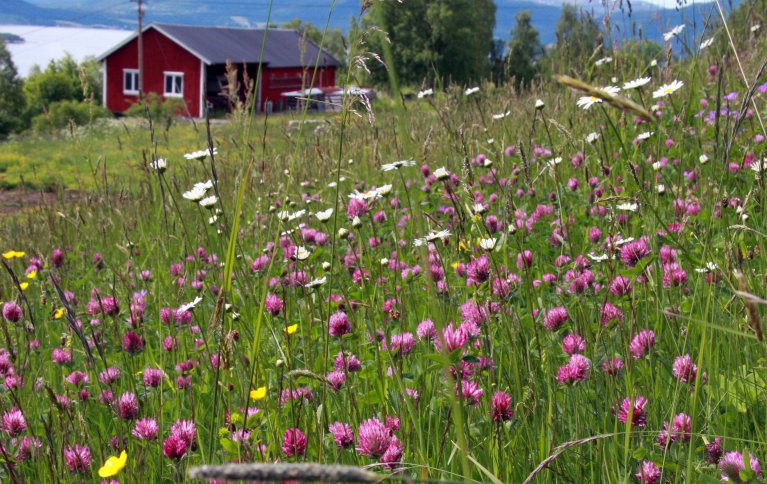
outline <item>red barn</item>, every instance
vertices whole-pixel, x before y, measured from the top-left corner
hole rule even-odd
[[[225,70],[227,61],[231,61],[241,72],[245,64],[250,79],[257,80],[259,61],[263,67],[256,95],[258,110],[278,111],[287,107],[286,99],[280,94],[304,88],[334,86],[339,61],[295,30],[279,29],[262,30],[171,25],[151,23],[144,28],[142,36],[144,56],[144,94],[155,93],[162,98],[183,98],[189,117],[203,117],[205,106],[223,104],[221,94],[226,84]],[[98,58],[103,64],[103,105],[114,112],[121,113],[138,101],[139,87],[138,38],[136,33]]]

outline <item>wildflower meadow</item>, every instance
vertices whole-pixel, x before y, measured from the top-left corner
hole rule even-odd
[[[3,216],[0,227],[2,331],[0,338],[0,475],[7,482],[186,482],[192,467],[232,463],[303,463],[342,464],[364,468],[378,480],[478,482],[754,482],[764,477],[759,463],[767,459],[767,344],[764,340],[767,269],[765,198],[767,163],[765,40],[736,60],[726,42],[705,45],[709,37],[727,38],[721,28],[695,39],[688,56],[659,58],[641,66],[622,57],[600,59],[588,74],[567,73],[524,90],[488,84],[424,89],[410,99],[383,96],[374,103],[347,94],[342,112],[275,115],[267,121],[241,108],[225,130],[201,123],[188,128],[182,155],[160,126],[138,127],[151,133],[123,177],[107,177],[108,163],[96,168],[94,187],[73,198]],[[360,40],[348,76],[374,60]],[[123,131],[97,127],[100,146]]]

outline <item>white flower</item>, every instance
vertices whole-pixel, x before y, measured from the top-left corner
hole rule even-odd
[[[202,297],[197,296],[192,302],[190,302],[185,304],[179,307],[178,310],[179,312],[183,312],[192,310],[203,300]]]
[[[410,167],[415,166],[416,163],[415,160],[400,160],[402,161],[397,161],[387,164],[381,165],[381,170],[385,172],[390,171],[397,170],[402,167]]]
[[[598,133],[594,132],[593,132],[586,136],[586,141],[590,144],[594,143],[600,136]]]
[[[325,261],[322,264],[323,271],[324,270],[329,270],[331,268],[331,264],[329,262]]]
[[[706,273],[716,271],[718,268],[717,264],[714,263],[710,261],[709,261],[705,263],[704,267],[698,268],[695,269],[696,272],[701,273]]]
[[[433,89],[429,88],[430,89],[423,90],[418,92],[417,94],[417,98],[419,99],[423,99],[425,97],[434,95],[433,94]]]
[[[613,243],[614,246],[618,247],[626,244],[635,240],[633,237],[629,237],[624,239],[621,238]]]
[[[319,222],[327,222],[330,218],[332,215],[334,210],[333,208],[329,208],[329,209],[319,212],[315,213],[315,216]]]
[[[761,25],[760,24],[756,24],[750,28],[750,32],[754,33],[758,31],[761,27]]]
[[[341,227],[338,231],[338,238],[343,239],[345,239],[349,237],[350,233],[348,229]]]
[[[293,258],[296,260],[303,261],[307,259],[308,259],[311,254],[310,253],[305,247],[301,246],[297,246],[294,251]]]
[[[767,171],[767,158],[760,160],[755,162],[750,165],[750,169],[755,172],[755,177],[758,181],[761,177],[762,172]]]
[[[662,164],[660,161],[657,161],[652,164],[652,166],[653,170],[657,171],[657,170],[661,169],[663,165]]]
[[[208,223],[211,225],[214,225],[218,219],[218,215],[213,215],[208,219]]]
[[[655,133],[650,131],[649,131],[647,132],[643,132],[638,135],[636,139],[640,141],[643,141],[648,139]]]
[[[204,150],[194,151],[195,152],[184,154],[184,158],[188,160],[200,160],[204,159],[209,156],[211,152],[210,148]],[[212,153],[213,155],[217,155],[217,148],[213,148]]]
[[[196,185],[191,190],[183,193],[182,197],[188,200],[197,202],[203,199],[206,195],[207,189],[202,188]]]
[[[444,167],[440,167],[434,171],[434,175],[437,180],[444,180],[448,178],[449,178],[450,174],[446,168]]]
[[[596,262],[599,262],[607,260],[610,257],[606,254],[599,255],[592,253],[588,253],[590,254],[587,254],[589,258]]]
[[[152,162],[152,168],[161,173],[165,171],[167,167],[167,162],[164,158],[160,158]]]
[[[326,283],[327,279],[328,278],[324,276],[320,278],[316,278],[309,282],[304,286],[307,288],[311,288],[318,287]]]
[[[479,241],[479,245],[483,250],[492,251],[495,247],[497,243],[497,239],[492,237],[490,238],[484,238]]]
[[[385,184],[387,185],[383,185],[380,187],[376,188],[376,192],[378,193],[379,197],[381,196],[385,196],[391,193],[392,188],[392,184]]]
[[[576,103],[578,107],[580,107],[585,110],[589,109],[594,105],[602,102],[602,99],[594,96],[584,96],[580,97]]]
[[[472,206],[472,212],[476,214],[480,214],[484,213],[487,209],[485,205],[481,203],[477,203]]]
[[[511,113],[511,111],[506,111],[505,113],[495,114],[491,115],[494,120],[499,120],[504,118],[510,115]]]
[[[539,110],[544,108],[545,106],[544,100],[538,99],[535,102],[535,108]]]
[[[665,97],[673,93],[682,87],[683,87],[684,83],[678,80],[675,80],[669,84],[664,84],[657,90],[653,92],[653,98],[660,98]]]
[[[214,195],[207,197],[199,201],[199,205],[203,207],[204,208],[210,208],[218,202],[218,197]]]
[[[665,187],[666,186],[662,184],[658,184],[656,187],[656,191],[660,194],[664,194],[666,190]]]
[[[647,84],[651,81],[651,77],[641,77],[624,83],[623,88],[624,90],[628,90],[638,88],[643,86]]]
[[[382,258],[381,260],[380,258],[379,264],[382,266],[388,266],[389,262],[389,259],[387,258]]]
[[[707,155],[703,154],[699,156],[699,161],[701,164],[705,164],[709,159]]]
[[[356,216],[351,220],[352,227],[359,227],[361,224],[362,223],[360,218],[357,216]]]
[[[288,221],[292,221],[297,219],[303,217],[306,212],[307,211],[303,209],[288,215]]]
[[[433,242],[437,240],[443,240],[451,235],[449,230],[442,230],[437,232],[432,231],[424,237],[416,239],[412,242],[414,247],[419,247],[429,242]]]
[[[493,162],[491,159],[487,158],[486,158],[483,163],[483,167],[488,167],[492,166]],[[491,139],[490,141],[492,141]]]
[[[612,96],[613,96],[617,95],[620,91],[622,89],[616,86],[607,86],[600,88],[600,90],[605,92]]]
[[[616,209],[624,211],[627,211],[636,212],[638,208],[638,204],[634,203],[624,203],[616,206]]]
[[[467,96],[469,96],[476,93],[480,91],[480,88],[478,87],[473,87],[465,90],[464,94]]]
[[[703,50],[712,45],[714,41],[714,37],[711,37],[711,38],[704,40],[700,45],[700,50]]]
[[[609,63],[613,61],[613,58],[608,56],[600,59],[595,62],[595,66],[599,67],[600,66],[604,64]]]
[[[373,190],[368,190],[364,192],[360,192],[355,189],[355,192],[349,195],[349,198],[361,200],[368,200],[380,198],[381,196],[377,189],[371,189]]]
[[[686,25],[682,24],[675,27],[670,31],[663,34],[663,37],[664,41],[668,42],[669,41],[673,38],[677,36],[684,30],[685,26]]]

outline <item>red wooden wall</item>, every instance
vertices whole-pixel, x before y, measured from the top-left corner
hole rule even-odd
[[[310,87],[328,87],[335,86],[336,67],[319,67],[314,75],[314,67],[306,68],[305,71],[301,67],[291,68],[279,68],[271,69],[267,67],[262,74],[261,99],[261,104],[258,109],[264,112],[267,101],[271,101],[273,106],[274,111],[281,110],[285,100],[280,94],[284,92],[295,91]],[[311,86],[313,75],[315,83]],[[302,74],[304,83],[302,86]]]
[[[144,93],[156,92],[162,97],[164,90],[164,71],[184,72],[184,84],[183,97],[189,113],[183,113],[194,117],[200,117],[200,78],[202,61],[154,29],[150,29],[143,34],[144,50]],[[116,112],[123,112],[132,104],[136,103],[138,99],[136,95],[127,95],[123,93],[123,69],[138,69],[138,40],[134,39],[110,55],[105,60],[107,78],[106,89],[106,108]]]

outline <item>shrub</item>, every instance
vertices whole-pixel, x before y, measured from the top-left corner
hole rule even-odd
[[[64,128],[73,123],[76,125],[84,125],[89,124],[94,120],[99,118],[110,117],[111,113],[102,107],[90,102],[82,102],[71,100],[65,100],[52,103],[47,113],[45,113],[35,116],[32,121],[33,128],[37,131],[47,131]]]
[[[139,102],[132,105],[125,112],[126,116],[136,117],[149,118],[156,123],[161,123],[167,127],[171,125],[174,117],[187,114],[187,110],[185,102],[181,99],[177,98],[161,98],[157,93],[148,93],[143,102]]]

